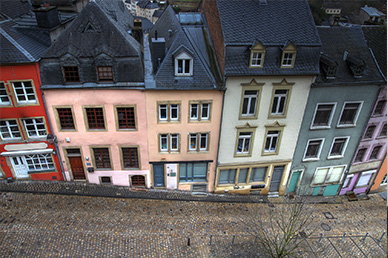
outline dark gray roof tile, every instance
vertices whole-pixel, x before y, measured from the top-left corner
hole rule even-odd
[[[385,26],[362,26],[362,28],[368,47],[371,48],[377,61],[379,66],[385,77],[387,76],[387,27]]]
[[[316,31],[314,22],[308,5],[307,0],[267,0],[268,4],[260,4],[260,1],[254,0],[217,0],[224,37],[225,44],[250,43],[258,39],[265,45],[283,44],[288,40],[292,42],[296,45],[320,45],[319,37]]]
[[[383,82],[383,79],[375,63],[371,53],[367,45],[362,31],[361,26],[354,25],[349,27],[317,27],[322,43],[322,53],[338,63],[335,79],[327,79],[323,73],[316,79],[316,85],[328,83],[332,84],[341,83],[376,83]],[[365,62],[365,69],[361,78],[355,78],[352,73],[347,63],[344,59],[345,51],[347,51],[351,57],[352,56]]]

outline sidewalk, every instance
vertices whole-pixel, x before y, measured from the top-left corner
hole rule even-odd
[[[41,193],[52,194],[90,196],[124,198],[153,199],[169,200],[190,201],[218,202],[247,203],[284,203],[284,197],[269,198],[265,195],[250,195],[228,194],[201,193],[171,190],[149,189],[133,189],[129,187],[109,185],[101,185],[78,182],[41,181],[16,181],[9,183],[5,180],[0,180],[0,192],[7,192]],[[326,203],[337,204],[347,202],[347,198],[343,196],[334,196],[330,197],[316,196],[310,196],[306,199],[308,203]]]

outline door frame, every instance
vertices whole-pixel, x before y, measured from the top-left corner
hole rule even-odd
[[[166,175],[166,164],[168,163],[160,163],[156,162],[154,163],[150,163],[151,167],[150,165],[151,171],[151,186],[158,189],[166,189],[167,182]],[[157,187],[155,186],[154,177],[154,166],[156,165],[161,165],[163,166],[164,180],[164,186],[162,187]]]
[[[301,172],[299,178],[295,187],[295,191],[294,191],[297,195],[298,193],[298,191],[297,191],[301,183],[301,178],[302,180],[305,170],[306,169],[293,169],[290,174],[289,179],[287,186],[287,193],[290,193],[289,190],[290,185],[292,177],[295,172]]]
[[[85,162],[83,158],[84,157],[83,153],[82,148],[81,146],[65,146],[67,147],[62,147],[65,160],[66,161],[67,171],[69,174],[71,182],[72,181],[89,181],[88,178],[88,174],[85,170],[86,170]],[[68,155],[67,150],[70,149],[79,149],[80,151],[80,155],[82,163],[83,163],[84,169],[85,179],[74,179],[72,171],[70,173],[71,168],[70,164],[70,160],[68,159]]]
[[[28,168],[25,164],[27,171],[27,177],[21,178],[19,177],[18,179],[13,163],[12,158],[16,157],[20,158],[22,163],[23,163],[24,166],[24,164],[22,156],[10,156],[9,158],[8,156],[9,163],[10,164],[8,164],[11,169],[11,171],[13,175],[16,180],[26,180],[31,179],[31,175],[28,172]]]

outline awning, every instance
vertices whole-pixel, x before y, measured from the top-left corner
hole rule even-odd
[[[3,156],[20,156],[27,155],[40,154],[44,154],[53,153],[54,150],[52,149],[45,149],[41,150],[30,150],[18,151],[14,151],[2,152],[0,155]]]

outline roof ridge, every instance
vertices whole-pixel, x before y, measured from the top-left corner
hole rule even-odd
[[[38,61],[23,47],[14,39],[7,33],[1,28],[0,29],[0,34],[1,34],[10,42],[24,55],[31,61]]]

